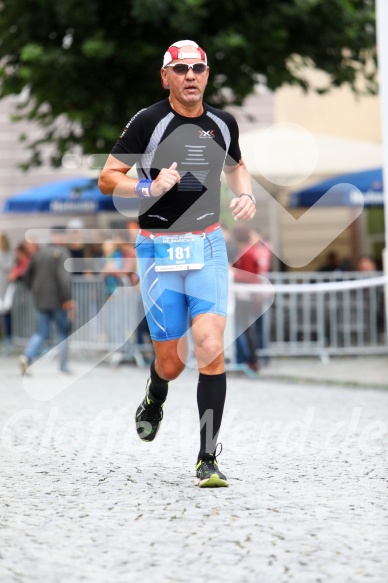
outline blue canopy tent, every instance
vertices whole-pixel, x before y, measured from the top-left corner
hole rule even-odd
[[[323,206],[359,206],[363,203],[365,207],[383,206],[384,202],[382,168],[375,169],[352,173],[342,174],[315,184],[313,184],[303,189],[291,192],[288,204],[288,208],[310,207],[319,201],[324,194],[329,193],[319,204]]]
[[[90,214],[102,212],[118,212],[114,204],[113,197],[104,195],[98,190],[97,179],[83,178],[84,177],[58,181],[42,185],[24,192],[5,199],[2,211],[6,213],[33,213],[78,214]],[[120,210],[127,211],[138,211],[140,200],[136,198],[121,199],[120,198]]]

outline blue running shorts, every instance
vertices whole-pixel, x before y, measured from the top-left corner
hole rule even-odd
[[[136,245],[142,298],[146,316],[152,340],[159,341],[165,341],[180,338],[185,335],[192,319],[197,315],[207,313],[218,314],[226,317],[227,311],[228,281],[228,263],[225,243],[221,229],[206,234],[204,242],[204,254],[205,264],[200,270],[196,270],[155,272],[154,244],[151,238],[138,235]]]

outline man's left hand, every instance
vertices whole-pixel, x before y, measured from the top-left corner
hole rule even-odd
[[[230,208],[234,209],[232,213],[234,220],[251,220],[255,216],[256,210],[256,206],[252,200],[249,196],[242,196],[231,199],[233,200],[230,203]]]

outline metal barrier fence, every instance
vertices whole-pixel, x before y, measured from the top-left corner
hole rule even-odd
[[[270,273],[265,275],[274,287],[275,295],[273,303],[261,317],[262,342],[257,351],[259,357],[284,356],[314,356],[356,354],[388,354],[384,301],[384,283],[371,286],[368,282],[369,277],[376,278],[380,273],[298,273]],[[76,304],[71,345],[76,350],[101,350],[108,354],[120,349],[127,358],[134,358],[139,365],[143,363],[143,354],[151,349],[138,287],[120,286],[111,296],[107,296],[103,278],[99,276],[73,276],[73,294]],[[13,336],[15,345],[24,345],[35,329],[35,315],[31,295],[22,284],[18,284],[14,297],[12,312]],[[239,325],[235,316],[235,307],[242,293],[248,298],[248,306],[254,306],[254,299],[261,295],[261,301],[269,304],[268,295],[260,291],[266,287],[231,283],[228,323],[226,333],[226,357],[232,364],[236,359],[235,340]],[[356,289],[348,289],[349,281],[358,281]],[[335,287],[325,288],[325,282]],[[253,321],[257,317],[253,310]]]
[[[119,349],[123,352],[126,358],[134,358],[139,365],[143,364],[143,352],[152,350],[145,322],[145,317],[140,296],[139,289],[125,285],[119,286],[113,294],[107,295],[104,278],[98,276],[73,276],[72,295],[76,306],[70,341],[72,349],[85,351],[90,350],[98,350],[110,354]],[[12,309],[12,333],[14,345],[25,346],[27,339],[35,332],[35,311],[31,294],[21,282],[16,287]],[[51,332],[51,344],[55,336],[54,326]]]
[[[258,352],[260,356],[311,356],[384,354],[388,353],[384,297],[384,283],[381,272],[317,272],[294,272],[290,273],[270,273],[266,276],[273,286],[275,297],[272,305],[262,317],[262,323],[264,340]],[[234,291],[242,290],[242,285],[234,284]]]

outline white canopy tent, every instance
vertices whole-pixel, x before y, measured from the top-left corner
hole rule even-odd
[[[381,166],[383,158],[382,145],[374,142],[348,139],[335,136],[312,133],[297,124],[291,123],[278,123],[267,128],[255,127],[248,131],[240,134],[240,142],[243,158],[252,177],[263,176],[271,182],[280,186],[293,187],[308,179],[313,180],[342,173],[368,169]]]

